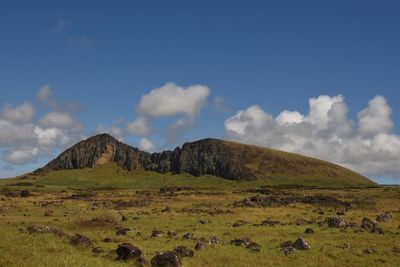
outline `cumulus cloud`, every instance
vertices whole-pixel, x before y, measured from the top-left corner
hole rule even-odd
[[[52,127],[65,128],[70,130],[71,131],[79,131],[82,126],[77,120],[73,118],[71,114],[65,113],[67,112],[52,111],[47,114],[41,119],[40,124],[44,126],[49,128]]]
[[[151,152],[153,152],[155,148],[155,146],[150,140],[146,138],[142,138],[139,143],[139,149],[140,149],[144,151]]]
[[[147,118],[143,116],[141,116],[135,120],[127,125],[126,127],[126,131],[130,134],[139,135],[146,135],[150,133],[151,131],[148,125],[148,123],[149,123]]]
[[[354,123],[347,115],[348,109],[343,96],[321,96],[309,99],[309,114],[302,114],[297,111],[283,111],[275,118],[257,105],[251,106],[244,110],[240,110],[236,114],[225,121],[225,131],[228,138],[248,143],[266,146],[316,157],[327,160],[349,167],[366,175],[400,177],[400,137],[391,132],[393,125],[391,117],[391,109],[384,97],[376,96],[370,101],[365,109],[358,113],[358,122]]]
[[[181,114],[193,117],[197,114],[205,103],[210,92],[209,88],[203,85],[195,85],[185,88],[178,86],[174,83],[170,82],[159,88],[154,89],[148,94],[142,96],[139,105],[139,111],[142,113],[151,117],[167,117]]]
[[[20,165],[26,164],[32,162],[36,162],[37,158],[39,155],[39,148],[34,147],[36,148],[21,148],[15,149],[9,152],[4,158],[5,161],[13,164]]]
[[[51,110],[41,118],[35,118],[35,107],[27,101],[18,106],[5,105],[0,115],[0,145],[3,151],[3,160],[9,163],[16,164],[24,164],[32,162],[36,162],[38,158],[48,154],[55,150],[65,148],[79,139],[83,126],[73,115],[65,111]],[[43,101],[50,101],[50,97],[52,96],[52,92],[49,86],[43,86],[37,93],[38,100]]]
[[[14,123],[23,123],[30,122],[33,118],[35,114],[35,109],[32,104],[28,102],[24,102],[24,103],[20,105],[15,107],[8,105],[3,106],[2,116],[4,119]]]

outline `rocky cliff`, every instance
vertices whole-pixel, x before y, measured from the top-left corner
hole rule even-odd
[[[212,175],[233,180],[254,180],[261,178],[274,179],[274,177],[317,177],[333,179],[345,179],[359,183],[371,183],[368,179],[347,169],[331,163],[295,154],[249,145],[215,139],[203,139],[198,141],[186,143],[172,151],[165,151],[158,153],[148,153],[120,142],[108,134],[100,134],[78,143],[65,151],[39,171],[48,170],[91,168],[104,164],[112,162],[123,168],[131,171],[140,169],[162,173],[187,173],[195,176]]]

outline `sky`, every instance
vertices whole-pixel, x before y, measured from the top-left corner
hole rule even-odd
[[[72,144],[97,133],[106,132],[129,144],[150,152],[171,149],[185,142],[208,137],[227,139],[290,151],[331,161],[359,172],[380,183],[400,184],[400,15],[400,1],[231,1],[122,1],[1,1],[0,6],[0,177],[10,177],[34,170],[42,166]]]

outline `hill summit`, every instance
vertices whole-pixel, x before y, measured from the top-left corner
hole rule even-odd
[[[160,173],[187,173],[194,176],[211,175],[233,180],[251,181],[261,179],[272,181],[277,178],[290,180],[294,183],[307,179],[316,179],[332,181],[336,184],[342,182],[346,185],[365,186],[376,185],[371,181],[363,176],[343,167],[324,161],[291,153],[256,146],[209,138],[186,143],[182,147],[178,147],[171,151],[165,151],[157,153],[148,153],[123,143],[108,134],[100,134],[78,143],[65,151],[38,171],[91,168],[109,163],[114,163],[123,168],[130,171],[138,170],[153,171]]]

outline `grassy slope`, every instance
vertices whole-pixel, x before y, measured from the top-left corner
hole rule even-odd
[[[358,186],[370,186],[377,185],[367,178],[353,171],[335,164],[321,160],[301,155],[258,146],[242,144],[228,141],[218,141],[226,146],[228,151],[231,151],[233,160],[239,161],[256,174],[259,179],[268,180],[267,182],[274,184],[292,184],[323,187]]]
[[[325,188],[356,187],[365,187],[372,186],[375,184],[362,181],[357,183],[353,180],[341,179],[337,179],[328,177],[321,179],[316,176],[300,176],[294,177],[287,174],[278,175],[272,179],[259,178],[255,181],[234,181],[212,176],[204,176],[196,177],[185,174],[160,174],[155,172],[145,171],[140,171],[130,172],[119,167],[113,163],[109,163],[92,169],[88,168],[84,169],[47,171],[38,175],[28,175],[12,179],[0,179],[0,185],[7,185],[19,182],[30,182],[36,185],[44,185],[51,188],[66,187],[80,189],[120,189],[129,188],[142,190],[145,189],[158,189],[163,186],[181,186],[185,185],[201,189],[210,189],[212,188],[222,190],[241,189],[252,188],[262,186],[299,186],[297,185]]]

